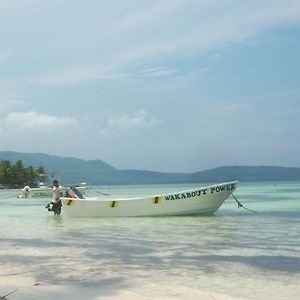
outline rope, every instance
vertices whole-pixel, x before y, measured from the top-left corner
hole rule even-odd
[[[233,193],[231,194],[237,203],[238,204],[238,208],[242,207],[243,208],[248,211],[255,213],[259,213],[258,212],[247,208],[243,206],[241,202],[239,201],[238,200],[234,195]]]
[[[5,298],[18,290],[16,288],[15,290],[3,296],[0,296],[0,300],[5,300],[8,298]]]

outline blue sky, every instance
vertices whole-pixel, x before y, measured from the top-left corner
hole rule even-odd
[[[300,121],[300,1],[288,1],[175,0],[73,1],[59,0],[0,0],[0,150],[10,150],[22,152],[40,152],[67,157],[76,157],[84,159],[101,159],[120,169],[143,169],[176,172],[192,172],[225,165],[274,165],[299,167],[300,140],[299,135]]]

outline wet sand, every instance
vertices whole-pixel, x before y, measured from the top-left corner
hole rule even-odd
[[[25,274],[13,274],[9,276],[5,276],[1,275],[0,280],[1,280],[0,289],[2,297],[8,294],[7,299],[16,300],[36,300],[40,299],[51,300],[71,300],[80,300],[84,299],[95,300],[115,300],[119,299],[130,300],[148,300],[152,299],[171,300],[179,299],[202,300],[213,300],[217,299],[222,300],[242,300],[247,298],[234,297],[214,292],[210,292],[198,290],[185,290],[179,287],[174,289],[171,295],[160,295],[155,292],[155,283],[153,286],[153,292],[145,291],[145,292],[123,289],[117,286],[85,287],[80,287],[72,285],[52,285],[41,282],[37,282],[31,277]]]

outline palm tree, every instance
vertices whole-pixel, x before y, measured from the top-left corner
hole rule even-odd
[[[12,183],[13,175],[12,165],[11,165],[10,161],[6,160],[2,160],[1,162],[0,169],[0,175],[1,183],[5,185],[11,184]]]
[[[36,184],[36,173],[33,168],[34,167],[31,166],[27,167],[25,171],[26,175],[25,180],[26,184],[32,187],[33,186]]]
[[[36,175],[36,179],[40,181],[38,182],[42,182],[47,181],[48,177],[46,174],[46,170],[45,167],[41,166],[39,166],[35,171]]]

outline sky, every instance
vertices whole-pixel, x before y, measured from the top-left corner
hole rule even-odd
[[[174,172],[194,172],[222,166],[241,165],[268,165],[300,167],[300,0],[271,1],[267,0],[117,0],[0,0],[0,151],[28,152],[80,158],[85,160],[100,159],[119,169],[132,169]]]

